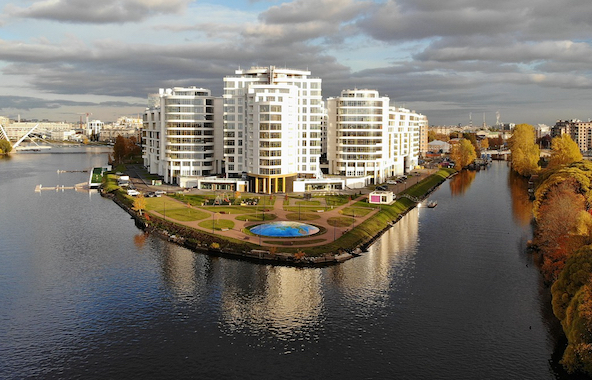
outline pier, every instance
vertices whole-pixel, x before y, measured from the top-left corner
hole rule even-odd
[[[35,192],[48,191],[62,191],[69,190],[84,191],[88,191],[89,187],[87,183],[80,183],[73,186],[58,185],[54,186],[46,187],[40,184],[35,187]]]

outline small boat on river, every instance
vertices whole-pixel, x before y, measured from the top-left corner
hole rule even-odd
[[[428,208],[433,208],[437,206],[437,202],[433,200],[432,200],[428,202],[427,205]]]

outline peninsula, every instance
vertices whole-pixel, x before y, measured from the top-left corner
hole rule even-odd
[[[276,194],[272,195],[234,192],[220,192],[174,188],[166,185],[152,186],[148,175],[140,165],[128,165],[125,173],[130,179],[132,185],[141,196],[119,185],[116,173],[105,173],[100,194],[110,197],[134,218],[138,227],[195,251],[215,255],[239,258],[281,265],[308,266],[320,266],[340,263],[360,254],[384,232],[410,210],[415,207],[443,182],[457,170],[447,168],[416,171],[404,181],[388,185],[387,191],[397,195],[393,201],[385,204],[368,203],[368,193],[373,189],[367,188],[358,191]],[[315,227],[315,232],[309,235],[296,237],[264,236],[251,232],[253,227],[277,221],[299,223]]]

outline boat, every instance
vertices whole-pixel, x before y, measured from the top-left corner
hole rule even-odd
[[[428,208],[433,208],[437,206],[437,202],[433,200],[432,200],[428,202],[427,205]]]

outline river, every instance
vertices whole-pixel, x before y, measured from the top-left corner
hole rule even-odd
[[[559,324],[550,315],[548,290],[543,287],[538,271],[524,248],[532,233],[528,220],[529,205],[524,184],[510,176],[506,163],[495,163],[487,170],[459,175],[444,183],[430,198],[438,201],[437,208],[415,208],[376,242],[366,254],[338,266],[310,269],[268,266],[202,255],[142,233],[116,204],[96,194],[71,190],[34,192],[35,186],[72,185],[88,180],[88,173],[56,173],[60,170],[83,170],[106,163],[107,155],[91,148],[71,148],[36,154],[15,154],[0,161],[0,378],[162,379],[206,378],[449,379],[567,379],[557,362],[563,346]]]

